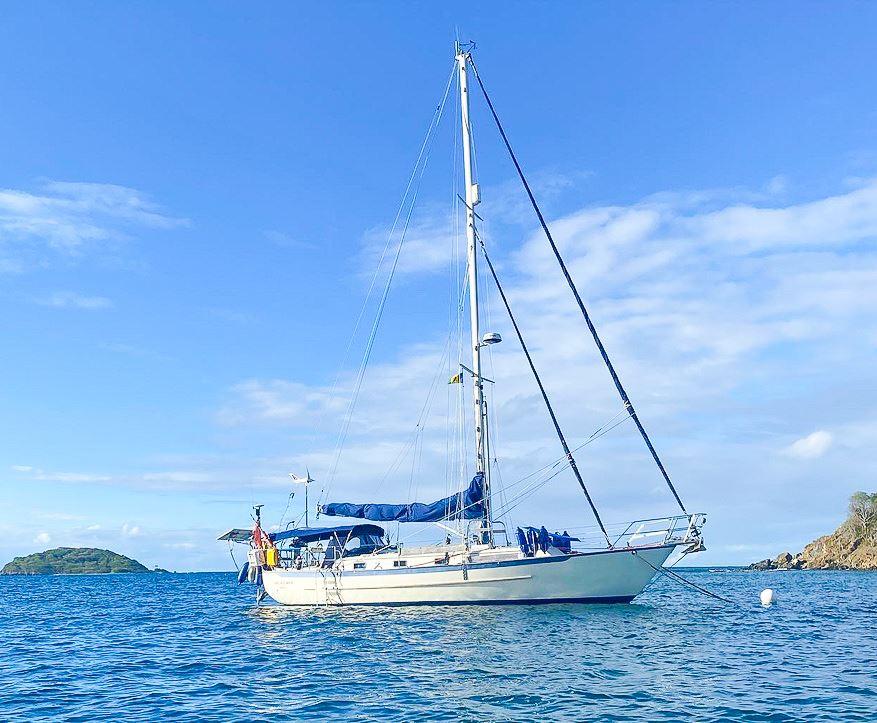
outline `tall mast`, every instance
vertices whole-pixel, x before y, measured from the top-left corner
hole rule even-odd
[[[480,201],[479,186],[473,181],[472,158],[472,144],[469,114],[468,82],[467,73],[470,56],[457,42],[456,52],[459,74],[460,100],[466,209],[467,252],[473,383],[476,472],[484,475],[485,513],[482,530],[482,540],[491,542],[491,519],[489,475],[485,447],[486,423],[486,411],[483,382],[481,374],[481,346],[479,318],[475,214],[474,208]]]

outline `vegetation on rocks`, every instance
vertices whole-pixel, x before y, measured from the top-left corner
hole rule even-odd
[[[43,552],[15,558],[4,566],[0,574],[21,574],[30,575],[118,573],[138,573],[151,572],[144,565],[132,559],[108,550],[93,548],[80,548],[60,547]]]
[[[877,493],[856,492],[849,500],[849,516],[834,533],[819,538],[808,545],[796,556],[786,551],[773,560],[768,559],[749,565],[750,569],[762,570],[781,569],[836,569],[877,570]]]

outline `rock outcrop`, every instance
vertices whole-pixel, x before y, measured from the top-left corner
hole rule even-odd
[[[866,570],[877,570],[877,493],[870,495],[858,492],[850,501],[850,517],[832,534],[823,536],[810,543],[800,553],[793,555],[786,551],[774,559],[767,559],[751,564],[748,569],[757,570],[833,569]],[[865,506],[861,506],[864,498]]]

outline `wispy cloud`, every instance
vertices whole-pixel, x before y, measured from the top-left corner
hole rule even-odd
[[[107,242],[127,238],[135,229],[150,228],[167,229],[186,224],[186,220],[168,215],[144,194],[136,189],[110,184],[48,181],[35,191],[0,189],[0,270],[21,271],[30,266],[48,261],[46,251],[68,256],[81,254]]]
[[[454,255],[450,240],[456,238],[465,245],[464,226],[455,223],[455,215],[428,206],[405,232],[403,243],[395,273],[404,274],[430,273],[448,269]],[[383,273],[389,270],[393,262],[403,231],[401,227],[396,229],[391,236],[389,228],[380,226],[371,229],[364,235],[360,261],[361,272],[370,277],[381,264],[379,272]]]
[[[704,216],[683,220],[681,226],[706,243],[716,243],[739,254],[785,247],[806,248],[832,248],[873,238],[877,235],[877,183],[870,181],[865,185],[848,193],[801,204],[780,208],[741,206],[730,207]]]
[[[217,421],[224,426],[236,426],[243,424],[262,423],[307,426],[313,425],[315,417],[319,415],[334,402],[327,389],[311,388],[302,384],[281,380],[258,380],[254,379],[241,382],[231,389],[231,400],[217,413]],[[335,400],[336,408],[340,410],[341,400]]]
[[[628,205],[592,206],[553,219],[550,225],[639,411],[690,506],[716,512],[722,526],[715,550],[739,543],[730,530],[753,521],[776,527],[767,510],[792,492],[811,517],[843,511],[843,487],[862,487],[874,468],[860,451],[874,445],[873,401],[839,388],[866,389],[877,344],[877,182],[866,182],[834,195],[798,203],[777,201],[785,191],[778,182],[750,195],[732,190],[659,194]],[[457,444],[446,420],[448,410],[472,424],[468,401],[458,407],[460,386],[446,384],[449,372],[456,371],[456,354],[443,355],[445,339],[439,330],[430,341],[394,350],[371,363],[351,424],[332,494],[354,500],[428,498],[462,482],[460,460],[472,451]],[[333,394],[330,368],[318,382],[272,378],[248,378],[229,388],[215,416],[225,442],[239,447],[242,439],[258,438],[260,454],[162,460],[136,474],[52,472],[21,464],[18,472],[35,480],[89,480],[138,488],[207,490],[286,489],[286,472],[310,468],[322,487],[335,460],[335,444],[354,385],[353,374],[341,375]],[[489,247],[569,439],[576,444],[623,410],[541,233],[531,228],[497,235]],[[498,383],[489,390],[503,487],[560,457],[548,419],[495,295],[484,296],[492,327],[507,339],[487,352],[486,373]],[[608,521],[674,510],[630,424],[623,424],[580,453],[580,465]],[[528,520],[587,525],[586,510],[570,502],[575,484],[562,474],[531,500]],[[447,247],[446,218],[436,214],[434,229],[426,225],[411,238],[429,238]],[[447,266],[450,258],[431,257],[408,269],[419,274]],[[765,532],[784,542],[799,533],[785,529]],[[168,546],[191,541],[187,537],[167,538]],[[726,500],[729,487],[738,491],[733,506]],[[837,486],[825,485],[825,475],[837,476]],[[428,392],[434,401],[422,412]]]
[[[258,486],[272,486],[286,481],[285,475],[279,475],[277,479],[270,479],[264,468],[255,460],[243,460],[237,464],[225,458],[220,458],[207,462],[199,460],[200,466],[181,469],[164,469],[119,473],[110,471],[97,473],[91,472],[52,471],[25,465],[15,465],[11,467],[19,480],[35,483],[40,482],[79,485],[107,485],[149,490],[194,490],[209,492],[238,488],[241,484],[254,484]]]
[[[825,429],[792,443],[803,419],[815,416],[838,431],[862,416],[861,399],[839,405],[831,391],[835,377],[868,380],[877,339],[877,181],[862,182],[836,195],[795,203],[779,203],[789,184],[777,178],[755,193],[732,190],[659,194],[629,205],[588,207],[552,220],[551,227],[631,395],[684,493],[698,500],[697,507],[726,508],[721,490],[731,483],[736,489],[782,496],[790,489],[808,489],[826,505],[817,470],[790,463],[795,457],[815,460],[842,445]],[[620,410],[619,402],[541,232],[533,231],[511,248],[490,244],[509,296],[570,439],[582,440]],[[430,380],[448,373],[454,361],[441,361],[439,334],[434,343],[399,350],[396,358],[371,367],[354,415],[336,485],[339,494],[363,500],[362,477],[380,480],[411,438]],[[488,295],[491,319],[507,342],[489,350],[490,377],[500,381],[490,392],[501,435],[496,451],[504,462],[504,479],[509,482],[557,457],[556,444],[501,307]],[[353,382],[343,377],[337,391],[343,402],[328,404],[326,388],[287,380],[249,380],[233,387],[219,419],[238,426],[302,426],[295,461],[317,470],[332,468],[334,435],[314,436],[308,426],[316,412],[325,416],[324,429],[338,430]],[[630,425],[622,425],[581,454],[595,494],[611,519],[644,512],[642,499],[658,500],[649,461]],[[397,477],[443,483],[447,459],[444,386],[423,426],[435,434],[423,443],[418,474],[411,474],[411,456]],[[437,214],[433,228],[418,228],[411,238],[432,239],[447,248],[446,219]],[[448,258],[428,257],[408,270],[429,271],[447,266]],[[864,472],[860,465],[843,483],[855,486]],[[547,489],[540,507],[558,502]],[[748,507],[725,514],[762,514]],[[479,212],[492,219],[487,203]]]
[[[72,472],[58,472],[46,471],[37,467],[26,465],[14,465],[10,468],[19,474],[24,478],[39,481],[68,482],[107,482],[112,479],[110,476]]]
[[[93,311],[111,308],[114,303],[108,298],[100,296],[87,296],[68,291],[57,291],[48,296],[36,299],[36,304],[54,308],[73,308]]]
[[[454,201],[452,208],[436,203],[422,203],[415,210],[408,228],[404,230],[404,224],[400,222],[391,236],[389,226],[377,226],[364,233],[360,255],[360,266],[363,273],[371,276],[383,256],[383,272],[389,269],[404,231],[404,240],[396,270],[399,275],[433,273],[447,271],[452,264],[466,257],[466,230],[463,204]],[[515,179],[482,190],[490,214],[479,222],[481,235],[486,238],[490,236],[492,224],[496,224],[504,229],[529,224],[532,214],[528,201],[520,192],[519,183]],[[560,196],[579,187],[593,175],[588,172],[570,173],[538,172],[530,181],[543,202],[549,205]]]

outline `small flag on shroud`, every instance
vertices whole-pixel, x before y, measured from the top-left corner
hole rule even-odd
[[[461,384],[462,382],[462,372],[460,372],[450,378],[448,384]]]

